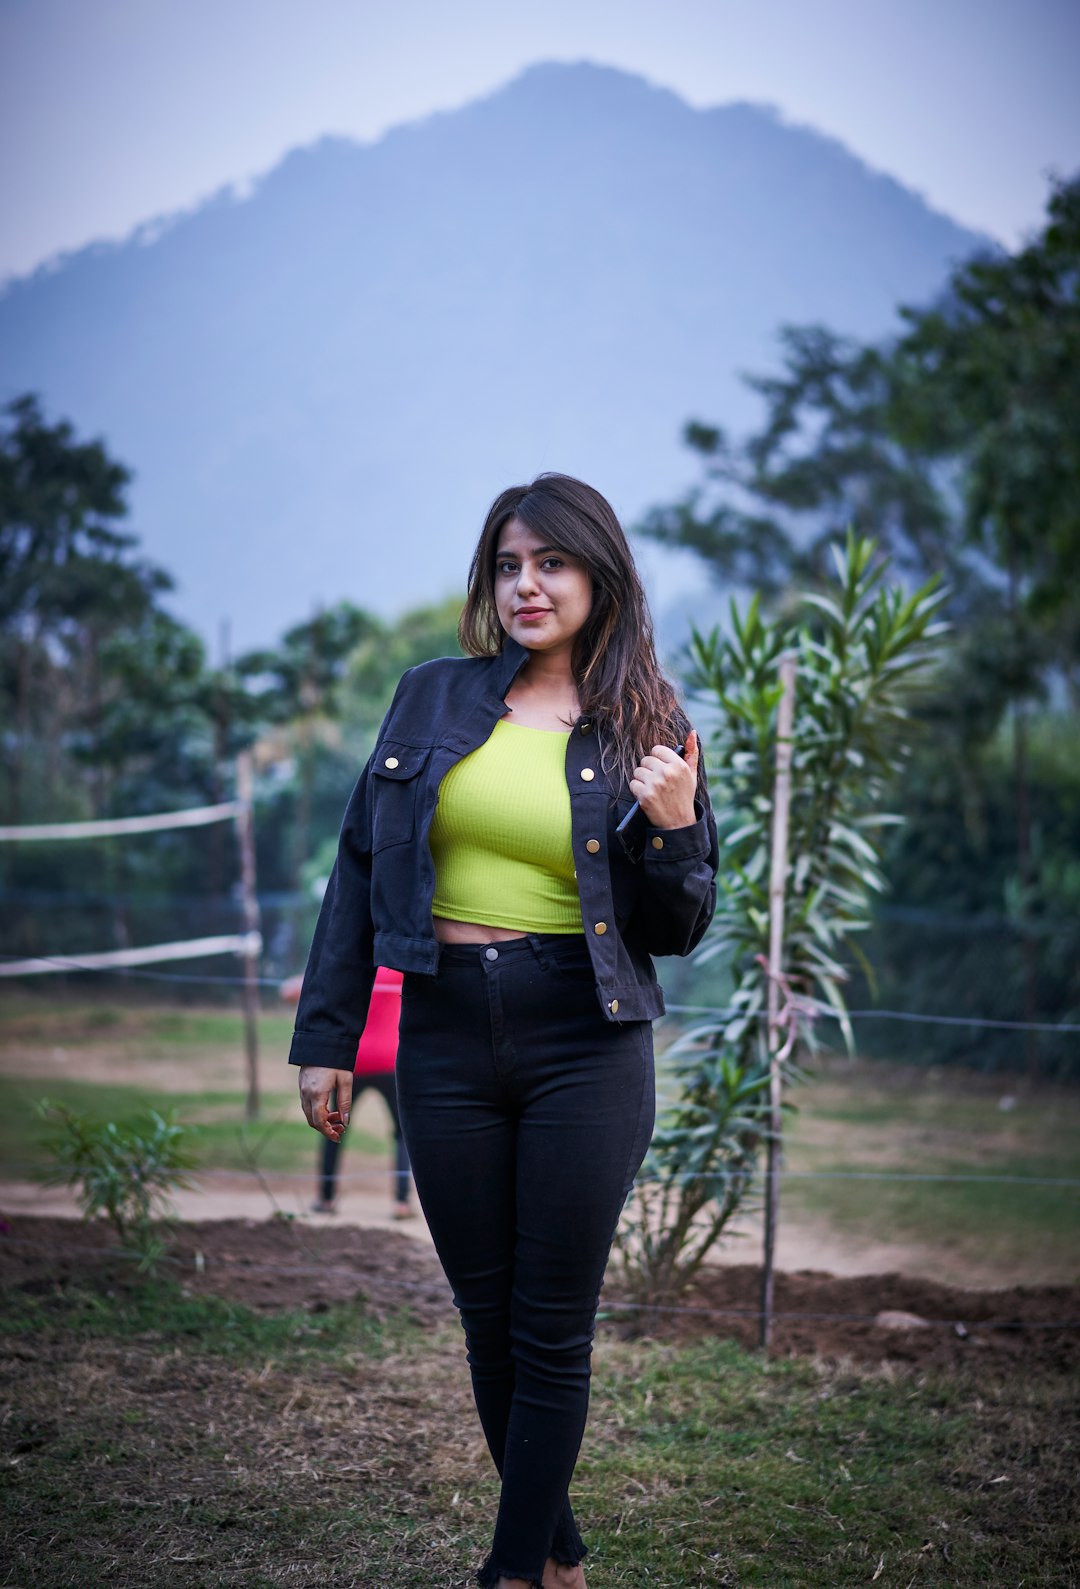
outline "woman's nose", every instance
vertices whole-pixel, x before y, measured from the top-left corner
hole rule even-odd
[[[519,571],[517,586],[519,592],[528,593],[536,590],[537,582],[535,570],[530,562],[523,562]]]

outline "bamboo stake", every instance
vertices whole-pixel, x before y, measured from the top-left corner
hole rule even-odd
[[[780,659],[781,694],[778,716],[769,895],[770,921],[768,976],[768,1042],[770,1054],[770,1119],[767,1155],[764,1250],[761,1298],[760,1345],[766,1349],[770,1343],[772,1326],[775,1252],[782,1139],[781,1093],[782,1085],[780,1053],[783,1037],[779,1021],[783,956],[786,878],[788,866],[788,840],[796,669],[796,655],[786,651]]]
[[[236,821],[241,863],[241,882],[245,927],[249,937],[249,947],[244,956],[243,1001],[248,1083],[245,1116],[248,1121],[257,1119],[259,1112],[258,1049],[257,1019],[259,1011],[258,976],[259,972],[258,953],[254,946],[262,941],[259,937],[260,919],[257,895],[253,815],[253,773],[251,751],[242,751],[237,758],[236,770],[238,805]]]

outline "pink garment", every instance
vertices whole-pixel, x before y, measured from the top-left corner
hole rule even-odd
[[[354,1072],[358,1076],[372,1075],[391,1072],[395,1069],[401,1008],[402,975],[400,971],[379,967],[376,972],[367,1021],[359,1042]]]

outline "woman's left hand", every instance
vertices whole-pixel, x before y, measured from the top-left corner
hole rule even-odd
[[[635,770],[629,786],[652,826],[662,829],[673,829],[691,826],[696,822],[695,799],[699,753],[699,743],[696,731],[690,730],[682,757],[673,748],[656,745]]]

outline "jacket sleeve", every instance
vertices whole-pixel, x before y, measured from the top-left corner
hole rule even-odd
[[[664,830],[651,826],[640,812],[627,850],[640,876],[637,894],[626,930],[651,956],[687,955],[699,944],[712,919],[716,904],[716,880],[719,864],[718,837],[702,758],[699,764],[694,823],[684,828]],[[688,722],[684,725],[684,739],[691,726]]]
[[[671,830],[646,827],[641,862],[641,887],[628,929],[651,956],[687,955],[701,940],[715,912],[719,853],[715,822],[707,797],[697,802],[698,818],[692,826]]]
[[[373,927],[370,904],[371,860],[370,761],[358,780],[345,813],[335,864],[326,890],[310,950],[299,1002],[289,1064],[322,1066],[352,1071],[366,1019],[376,969],[373,960]]]

